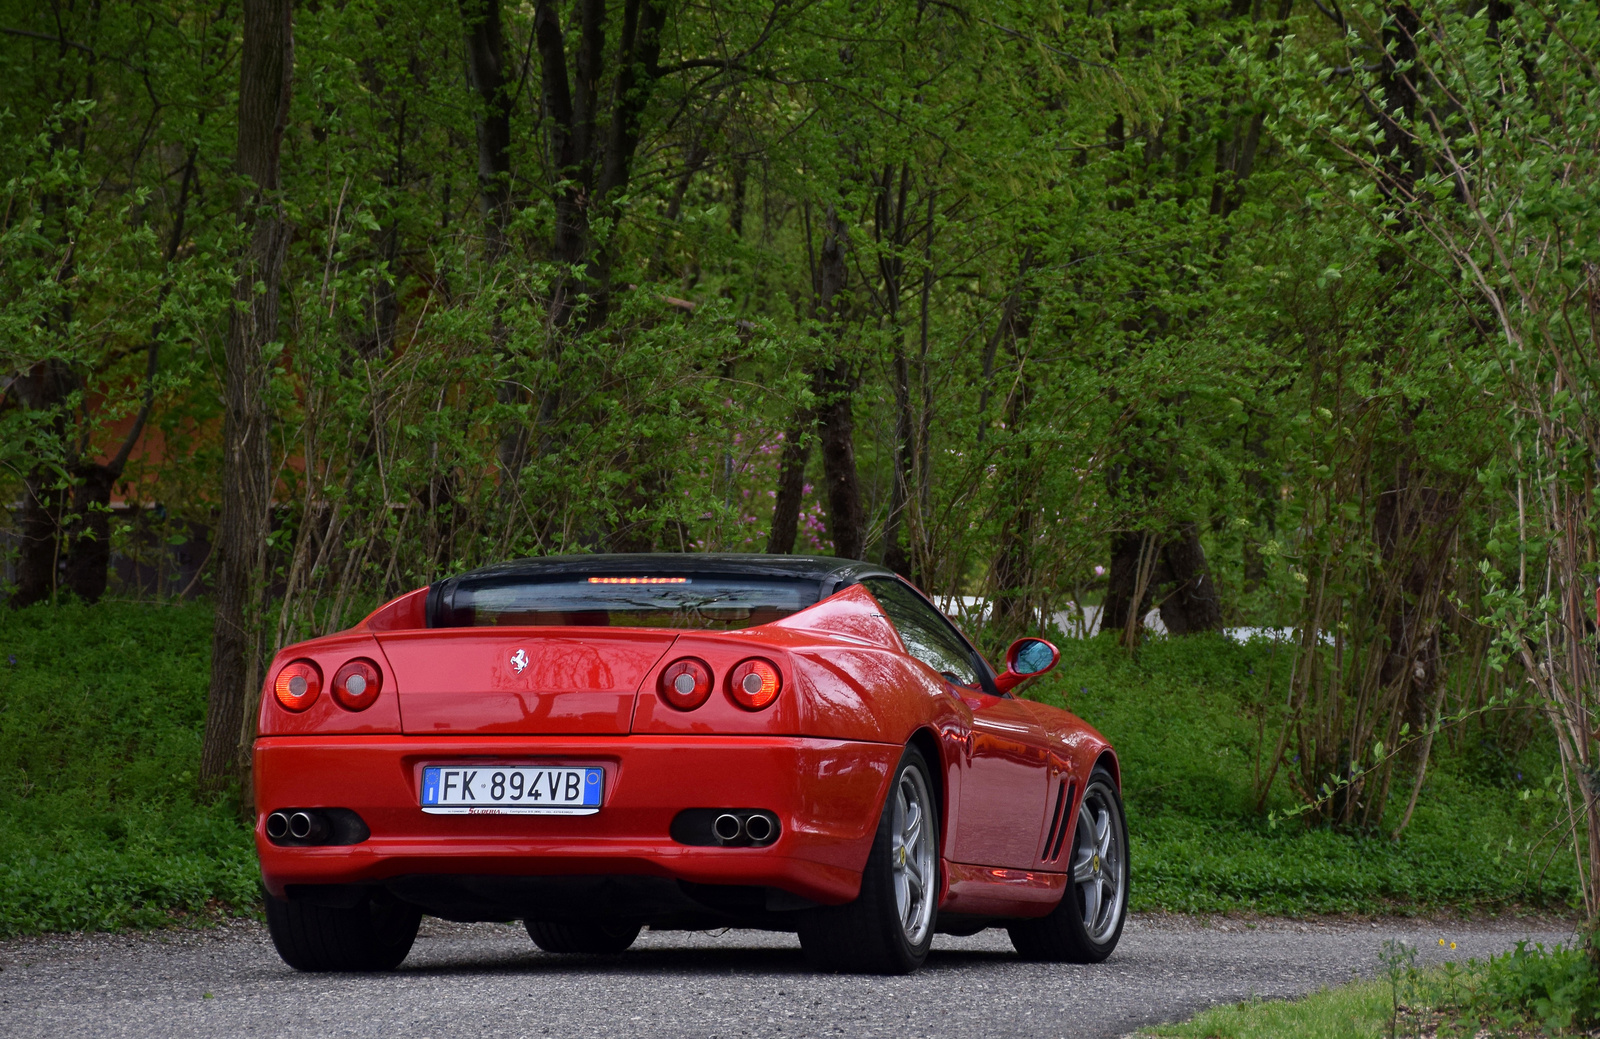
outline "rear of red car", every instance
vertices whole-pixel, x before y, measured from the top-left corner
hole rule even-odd
[[[854,899],[904,735],[887,733],[867,714],[847,724],[815,725],[817,668],[804,651],[838,635],[778,621],[798,615],[849,577],[797,568],[764,575],[715,569],[716,557],[689,557],[700,570],[662,568],[661,557],[581,557],[540,562],[537,572],[504,568],[438,584],[395,600],[350,631],[288,648],[271,663],[262,700],[254,759],[258,851],[272,903],[378,916],[378,904],[460,920],[528,919],[549,927],[719,926],[734,922],[785,928],[795,911]]]

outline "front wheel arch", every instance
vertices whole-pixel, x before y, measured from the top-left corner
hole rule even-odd
[[[1103,770],[1109,773],[1115,786],[1120,794],[1122,790],[1120,770],[1120,765],[1114,751],[1109,747],[1105,747],[1101,751],[1087,773],[1091,775],[1096,770]]]
[[[1013,921],[1006,925],[1014,946],[1024,959],[1061,962],[1097,963],[1109,956],[1119,942],[1127,917],[1131,873],[1126,816],[1115,774],[1097,764],[1090,774],[1075,814],[1089,810],[1084,801],[1098,788],[1097,801],[1110,816],[1109,822],[1115,831],[1115,860],[1108,850],[1106,860],[1095,854],[1089,883],[1101,884],[1103,861],[1112,862],[1117,878],[1111,897],[1116,900],[1115,919],[1105,918],[1107,930],[1096,934],[1085,914],[1096,915],[1088,901],[1080,903],[1078,890],[1079,840],[1086,832],[1081,825],[1074,824],[1072,852],[1067,861],[1068,879],[1062,898],[1047,916]],[[1105,905],[1099,899],[1106,891],[1099,886],[1093,906]]]

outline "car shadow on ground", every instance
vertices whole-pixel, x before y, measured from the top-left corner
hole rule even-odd
[[[545,975],[662,975],[819,976],[798,948],[743,948],[715,949],[638,949],[618,956],[548,955],[532,952],[509,957],[490,953],[455,956],[433,952],[416,962],[403,963],[398,973],[411,977],[433,977],[540,974]],[[933,950],[922,969],[923,973],[1022,963],[1015,953],[1003,951],[968,950]]]

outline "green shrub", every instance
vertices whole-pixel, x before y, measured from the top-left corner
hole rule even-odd
[[[1474,1004],[1486,1013],[1508,1008],[1554,1033],[1600,1021],[1600,981],[1594,961],[1584,949],[1559,946],[1547,951],[1541,944],[1529,949],[1527,942],[1519,942],[1515,949],[1490,959],[1483,974],[1481,987],[1475,992]]]
[[[153,926],[181,917],[252,908],[258,899],[258,873],[248,830],[231,804],[210,804],[198,798],[195,780],[208,677],[210,610],[195,604],[158,607],[108,603],[91,607],[73,604],[0,611],[0,936],[41,931]]]
[[[1024,695],[1071,710],[1101,731],[1117,747],[1129,816],[1133,908],[1200,912],[1255,911],[1273,914],[1412,911],[1417,909],[1515,904],[1567,906],[1578,896],[1576,873],[1570,853],[1551,855],[1560,847],[1543,841],[1554,818],[1555,803],[1547,798],[1522,798],[1504,783],[1547,774],[1556,764],[1549,747],[1540,743],[1514,757],[1485,749],[1485,739],[1464,740],[1464,752],[1454,757],[1441,738],[1411,825],[1397,843],[1384,832],[1366,835],[1311,828],[1298,819],[1274,827],[1257,811],[1256,776],[1268,773],[1276,732],[1260,706],[1287,688],[1288,651],[1263,639],[1240,644],[1219,634],[1151,639],[1132,656],[1111,637],[1058,640],[1063,655],[1057,670],[1033,684]],[[1281,772],[1263,802],[1268,811],[1296,803]],[[1391,818],[1403,812],[1403,802],[1392,805]]]

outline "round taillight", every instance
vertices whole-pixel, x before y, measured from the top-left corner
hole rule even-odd
[[[372,705],[378,697],[381,686],[381,673],[376,664],[369,660],[358,658],[346,663],[336,672],[333,683],[333,696],[341,706],[352,711],[361,711]]]
[[[308,660],[295,660],[284,666],[274,680],[274,692],[277,700],[283,708],[292,712],[303,712],[316,701],[321,691],[322,679],[321,673],[316,664]]]
[[[738,705],[749,710],[760,710],[767,707],[777,698],[782,686],[781,676],[776,666],[769,661],[759,658],[752,658],[741,663],[732,670],[729,677],[729,693]]]
[[[661,696],[672,706],[680,710],[692,710],[704,704],[714,687],[709,666],[695,658],[683,658],[670,664],[662,672],[658,683]]]

